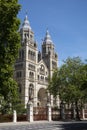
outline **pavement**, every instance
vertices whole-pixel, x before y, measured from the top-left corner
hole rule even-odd
[[[10,122],[0,123],[0,126],[10,126],[14,125],[12,126],[17,125],[27,125],[31,124],[29,125],[34,124],[44,124],[42,123],[47,124],[45,123],[49,124],[53,124],[55,123],[59,124],[72,123],[79,123],[80,122],[81,124],[81,121],[73,121],[75,120],[69,121],[51,121],[43,120],[41,121],[36,121],[30,122],[26,121],[22,122]],[[87,121],[82,121],[85,122]]]
[[[24,122],[12,122],[0,123],[0,126],[7,126],[18,125],[22,125],[35,124],[48,123],[52,123],[53,121],[48,122],[50,121],[36,121],[30,122],[26,121]]]
[[[87,130],[87,121],[49,121],[51,122],[47,121],[36,121],[32,122],[18,122],[14,123],[12,122],[4,123],[0,123],[0,130]]]

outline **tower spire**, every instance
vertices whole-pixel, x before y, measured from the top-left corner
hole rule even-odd
[[[26,11],[26,16],[27,14],[27,9]]]
[[[28,20],[28,16],[27,9],[25,15],[26,13],[25,18],[26,19]]]
[[[26,13],[24,21],[22,25],[23,28],[26,29],[31,29],[30,25],[27,14],[27,10]]]
[[[44,39],[44,43],[49,43],[47,42],[52,43],[51,37],[49,33],[48,29],[47,27],[46,34]]]

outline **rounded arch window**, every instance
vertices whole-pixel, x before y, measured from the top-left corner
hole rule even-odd
[[[44,80],[44,76],[41,76],[41,80]]]
[[[34,72],[31,72],[30,70],[29,75],[30,79],[32,76],[34,79]]]
[[[29,49],[28,53],[29,55],[31,51]]]
[[[24,50],[22,50],[22,59],[24,59]]]
[[[40,72],[45,72],[45,68],[44,65],[41,65],[40,68]]]
[[[38,76],[38,81],[39,79],[39,74]]]

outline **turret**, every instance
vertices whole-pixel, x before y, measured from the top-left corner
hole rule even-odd
[[[52,39],[51,41],[51,37],[48,30],[47,29],[45,37],[42,44],[42,57],[43,57],[48,54],[50,53],[51,54],[52,53],[53,55],[54,51],[54,45]]]
[[[55,52],[54,48],[54,44],[52,40],[51,41],[51,37],[48,30],[47,29],[46,34],[42,43],[42,57],[47,66],[48,67],[50,76],[52,76],[52,73],[53,69],[57,68],[57,63],[58,59],[56,58],[58,58],[56,53]]]
[[[31,28],[30,23],[28,19],[27,13],[24,20],[24,21],[21,28],[20,28],[21,42],[22,46],[23,45],[30,40],[30,41],[34,42],[34,38],[34,34]],[[35,44],[36,43],[34,43],[34,44]]]

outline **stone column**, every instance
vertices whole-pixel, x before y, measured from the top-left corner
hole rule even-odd
[[[53,106],[53,95],[50,95],[51,100],[50,98],[51,102],[50,100],[51,106]]]
[[[53,120],[51,118],[51,106],[49,102],[47,105],[47,117],[48,121],[49,121]]]
[[[85,118],[85,112],[83,108],[82,113],[82,117],[84,121]]]
[[[27,107],[27,119],[29,122],[33,122],[33,104],[30,100],[30,102],[28,102]]]
[[[13,122],[16,123],[17,121],[17,114],[15,109],[13,112]]]

